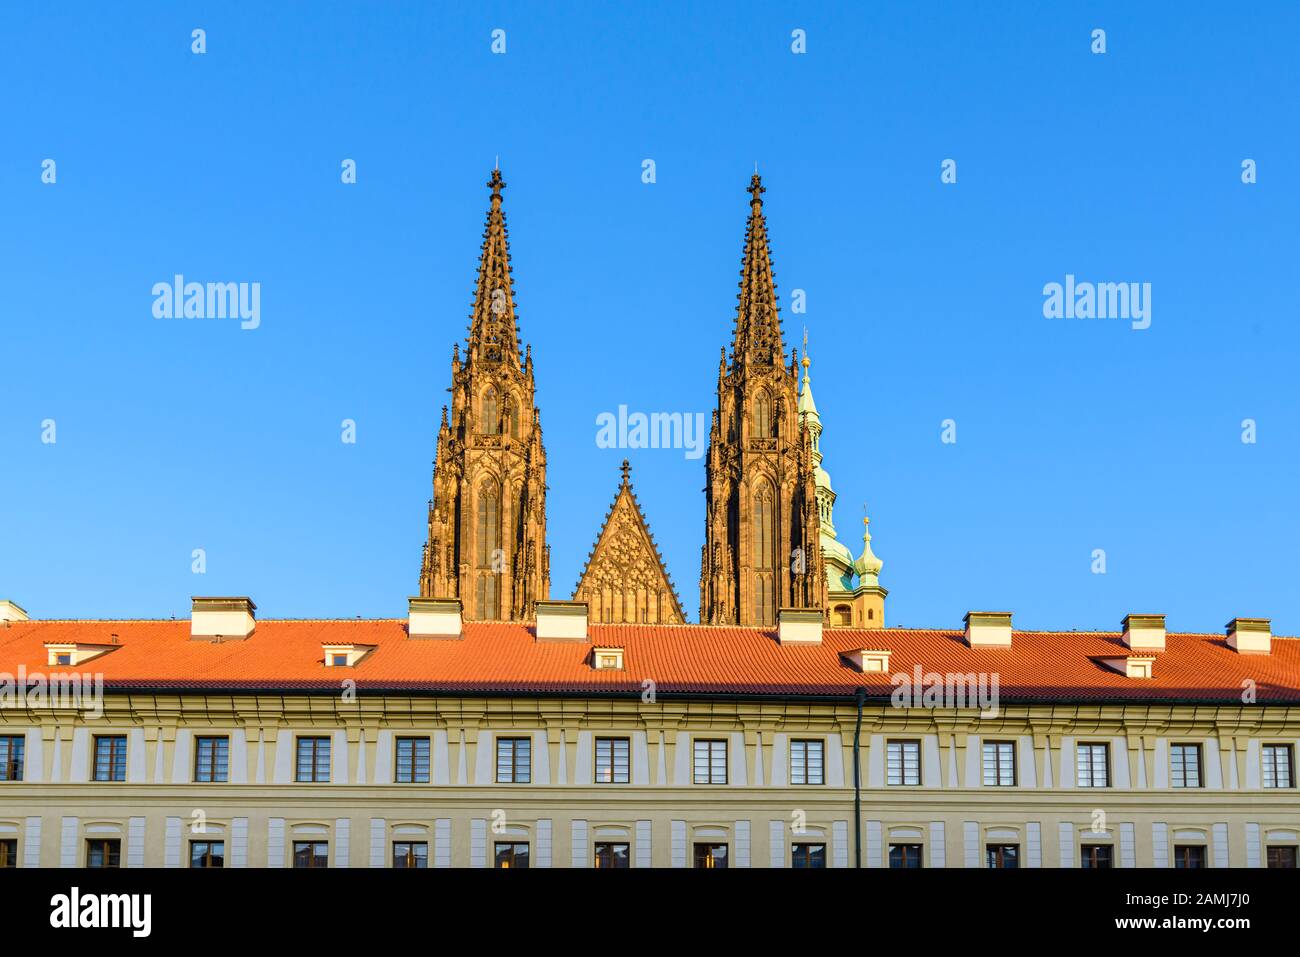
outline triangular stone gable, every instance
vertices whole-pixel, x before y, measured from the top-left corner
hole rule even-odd
[[[626,460],[623,464],[623,480],[586,564],[573,597],[577,600],[588,602],[590,620],[594,623],[646,623],[669,624],[686,622],[680,603],[631,487]]]

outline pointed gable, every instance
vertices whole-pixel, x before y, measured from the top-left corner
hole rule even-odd
[[[685,623],[681,605],[638,504],[631,486],[628,461],[624,460],[622,467],[622,481],[575,590],[574,599],[588,602],[590,619],[593,623]]]

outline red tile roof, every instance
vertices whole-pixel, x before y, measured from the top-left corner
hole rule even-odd
[[[870,630],[826,628],[821,645],[778,645],[772,629],[692,625],[590,625],[590,642],[536,642],[530,624],[491,622],[466,622],[462,640],[408,640],[405,619],[386,620],[262,620],[248,640],[217,643],[189,640],[189,620],[44,620],[0,624],[0,674],[82,671],[103,674],[106,690],[337,690],[344,679],[355,679],[358,690],[458,694],[640,694],[647,679],[661,695],[851,696],[860,685],[876,698],[892,693],[891,675],[922,672],[998,674],[1001,701],[1166,701],[1241,703],[1245,682],[1252,681],[1259,704],[1300,703],[1300,638],[1273,638],[1271,655],[1240,655],[1228,647],[1222,634],[1168,634],[1166,650],[1155,655],[1154,679],[1128,679],[1095,659],[1128,655],[1117,633],[1016,631],[1011,648],[968,648],[960,631],[901,629]],[[113,643],[121,645],[77,669],[47,665],[46,642]],[[355,668],[325,668],[322,643],[376,646]],[[889,674],[858,673],[841,654],[863,648],[891,651]],[[594,671],[589,659],[592,646],[624,648],[625,670]]]

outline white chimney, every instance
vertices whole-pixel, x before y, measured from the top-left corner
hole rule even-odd
[[[1129,614],[1123,619],[1122,626],[1123,630],[1122,639],[1124,645],[1132,650],[1153,651],[1165,651],[1165,615],[1141,614]]]
[[[536,640],[541,641],[586,641],[588,637],[588,603],[583,601],[540,600],[535,602],[536,616]]]
[[[1240,654],[1262,654],[1266,655],[1271,653],[1271,620],[1260,618],[1234,618],[1226,626],[1228,645]]]
[[[806,609],[783,608],[778,610],[778,642],[783,645],[788,644],[822,644],[823,612],[820,608]]]
[[[459,599],[444,599],[424,597],[409,597],[408,602],[408,637],[414,639],[430,639],[455,640],[462,637],[462,606]]]
[[[213,641],[248,639],[255,629],[255,605],[249,597],[192,597],[191,639]]]
[[[1012,612],[969,611],[964,617],[965,631],[965,640],[969,647],[1012,647]]]
[[[29,620],[27,612],[20,606],[10,600],[0,600],[0,622],[6,622],[25,621]]]

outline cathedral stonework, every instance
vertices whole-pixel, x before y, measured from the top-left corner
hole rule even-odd
[[[507,233],[501,193],[506,184],[495,169],[488,184],[491,193],[464,361],[457,346],[453,347],[450,416],[443,406],[419,588],[421,597],[458,598],[467,620],[521,620],[533,618],[535,601],[549,598],[549,560],[545,515],[546,461],[539,413],[534,400],[534,375],[530,348],[520,355]]]
[[[835,495],[821,459],[821,421],[811,395],[806,335],[801,385],[798,351],[785,352],[762,196],[765,191],[756,172],[749,185],[750,202],[731,352],[723,349],[706,461],[706,518],[700,582],[700,623],[774,626],[781,608],[822,609],[828,625],[883,628],[885,590],[877,580],[881,562],[871,552],[869,534],[858,559],[837,539],[832,515]],[[450,411],[442,410],[419,588],[421,597],[458,599],[468,620],[532,620],[537,600],[549,599],[550,576],[545,514],[546,464],[530,347],[520,351],[500,170],[491,172],[491,194],[464,357],[453,346]],[[573,599],[586,602],[595,623],[684,624],[682,606],[634,495],[625,460],[623,480],[579,580]]]
[[[624,460],[622,467],[622,482],[583,570],[573,599],[588,602],[590,621],[604,623],[683,624],[685,620],[681,605],[631,487],[628,461]]]
[[[724,352],[718,372],[717,398],[706,461],[706,517],[700,581],[700,623],[713,624],[774,625],[779,608],[826,608],[826,582],[820,544],[812,434],[798,413],[799,369],[795,351],[786,364],[774,277],[763,209],[761,178],[755,172],[749,190],[751,196],[731,357]]]

